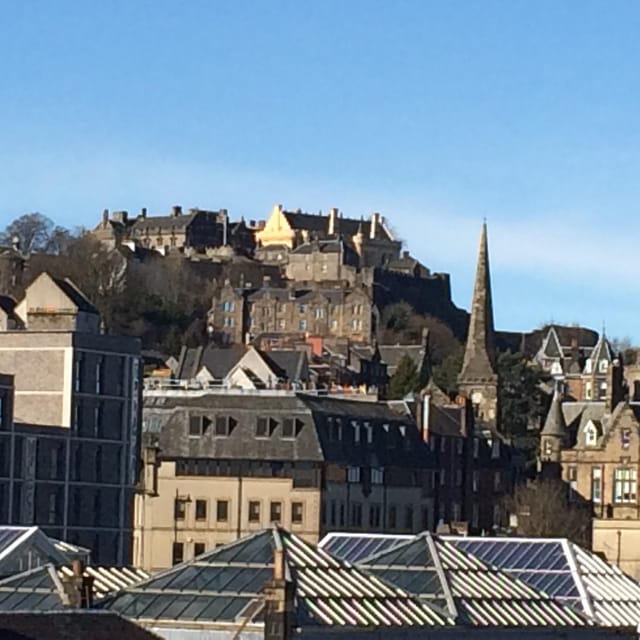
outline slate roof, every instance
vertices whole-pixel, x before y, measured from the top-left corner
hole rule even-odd
[[[265,584],[273,575],[275,550],[283,552],[285,578],[294,585],[296,627],[361,627],[450,626],[451,622],[446,615],[402,590],[335,558],[321,549],[280,528],[257,533],[207,553],[154,576],[149,580],[126,589],[102,601],[99,606],[144,623],[166,624],[191,622],[206,623],[236,623],[259,624],[263,622],[264,602],[262,591]]]
[[[314,232],[319,235],[328,235],[328,216],[324,215],[316,215],[305,213],[283,211],[283,214],[293,229]],[[371,226],[371,220],[337,217],[335,229],[336,233],[350,238],[360,231],[361,231],[366,238],[370,238]],[[394,240],[380,219],[377,224],[375,237],[378,239]]]
[[[382,362],[387,364],[388,375],[392,376],[396,369],[398,364],[403,356],[407,355],[415,364],[419,371],[423,367],[425,356],[425,346],[423,345],[379,345],[378,347]]]
[[[131,225],[134,231],[143,231],[147,229],[152,230],[159,228],[163,229],[180,228],[184,228],[190,224],[199,212],[192,213],[184,213],[177,216],[168,215],[162,216],[156,216],[138,217]]]
[[[303,394],[289,395],[252,395],[249,400],[247,394],[230,392],[223,394],[198,394],[145,397],[145,423],[155,422],[154,434],[166,458],[200,458],[265,462],[297,461],[310,463],[328,461],[358,465],[383,466],[388,464],[423,468],[431,463],[432,458],[411,416],[393,409],[385,403],[365,402]],[[188,437],[189,417],[193,414],[205,416],[209,423],[202,437]],[[215,416],[231,417],[231,432],[225,437],[214,437]],[[257,417],[270,418],[271,432],[268,438],[256,436]],[[354,447],[357,426],[361,444],[365,441],[365,422],[372,427],[372,443]],[[295,419],[295,437],[284,437],[283,432],[284,419]]]
[[[205,347],[189,348],[183,347],[181,353],[176,378],[182,380],[194,379],[203,366],[207,368],[215,379],[223,379],[238,362],[245,353],[247,349],[241,345],[236,345],[225,348],[216,347],[212,345],[208,345]]]
[[[560,395],[556,389],[554,394],[550,408],[545,419],[544,425],[540,435],[554,436],[563,438],[567,435],[566,424],[562,409],[562,401]]]
[[[309,377],[308,366],[308,360],[306,352],[294,350],[273,350],[265,351],[259,350],[260,354],[263,358],[280,378],[286,379],[292,381],[307,381]]]
[[[64,279],[51,277],[55,283],[81,312],[97,314],[99,313],[97,309],[72,281],[67,278]]]

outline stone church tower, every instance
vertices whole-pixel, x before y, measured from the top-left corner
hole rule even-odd
[[[458,378],[458,388],[460,394],[470,399],[479,425],[491,428],[498,428],[498,379],[496,365],[495,342],[491,290],[486,222],[482,228],[470,320],[462,369]]]

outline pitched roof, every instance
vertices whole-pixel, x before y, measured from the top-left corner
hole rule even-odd
[[[566,434],[566,425],[562,409],[562,401],[559,392],[556,390],[554,394],[550,408],[547,414],[541,435],[561,437],[562,439]]]
[[[328,216],[324,215],[317,215],[305,213],[282,211],[283,214],[292,228],[296,230],[305,230],[310,232],[314,232],[319,235],[324,235],[328,234]],[[349,238],[356,235],[360,230],[365,237],[370,237],[371,229],[371,220],[337,217],[335,223],[335,229],[336,233]],[[394,241],[393,237],[382,220],[382,218],[379,218],[376,228],[375,238],[380,239],[384,239]]]
[[[486,564],[441,538],[426,532],[408,541],[362,561],[359,565],[367,568],[379,576],[425,599],[447,607],[450,615],[459,623],[483,626],[585,626],[586,620],[571,609],[552,600],[549,596],[532,588],[523,582]]]
[[[71,280],[67,278],[52,278],[55,283],[80,311],[88,313],[99,314],[98,310]]]
[[[100,606],[134,619],[146,622],[163,622],[169,626],[174,622],[220,623],[241,621],[249,625],[263,622],[263,586],[273,576],[275,550],[283,551],[285,565],[285,578],[294,585],[296,626],[372,627],[448,626],[452,623],[443,613],[394,586],[389,585],[346,562],[338,560],[319,548],[280,528],[262,531],[207,553],[159,574],[102,601]]]
[[[563,350],[560,344],[557,332],[553,325],[550,327],[541,347],[540,352],[544,357],[551,358],[563,358]]]

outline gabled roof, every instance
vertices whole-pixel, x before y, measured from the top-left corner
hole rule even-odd
[[[68,558],[38,527],[2,526],[0,530],[0,576],[6,576],[49,563],[63,564],[69,562]]]
[[[377,575],[425,599],[446,606],[450,614],[458,623],[485,626],[581,626],[587,624],[584,618],[571,609],[552,600],[549,596],[532,588],[523,582],[483,562],[441,538],[426,532],[406,542],[361,562],[360,566],[366,567]]]
[[[611,346],[603,331],[599,339],[589,356],[589,359],[593,362],[595,367],[600,361],[605,361],[609,363],[613,362],[613,354]]]
[[[559,392],[555,390],[551,405],[545,420],[541,435],[552,436],[564,438],[566,434],[566,425],[562,409],[562,401]]]
[[[136,620],[169,626],[190,621],[202,624],[229,623],[262,624],[264,606],[263,587],[273,576],[275,551],[282,551],[285,563],[285,579],[293,584],[295,592],[295,615],[298,626],[370,627],[448,626],[452,623],[445,615],[397,587],[391,586],[344,561],[338,560],[321,549],[282,529],[276,528],[262,531],[183,563],[102,601],[100,606]]]
[[[545,337],[539,352],[542,357],[554,359],[563,357],[563,350],[560,344],[559,338],[554,326],[552,325],[549,329],[547,334]]]
[[[80,311],[87,313],[99,314],[98,310],[71,280],[67,278],[52,278],[55,283]]]

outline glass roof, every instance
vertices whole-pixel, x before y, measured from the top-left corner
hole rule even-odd
[[[329,533],[321,542],[319,546],[338,558],[353,563],[357,563],[369,557],[390,549],[397,545],[412,539],[414,536],[406,535],[360,534]]]

